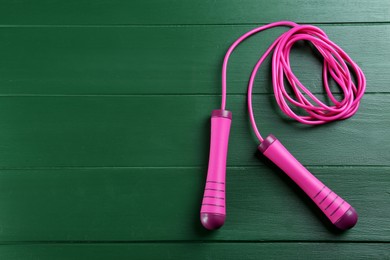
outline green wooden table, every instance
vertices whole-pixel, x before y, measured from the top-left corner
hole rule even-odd
[[[153,0],[126,1],[112,0],[90,1],[84,0],[54,1],[0,0],[0,259],[344,259],[390,259],[390,20],[390,0],[269,1]],[[273,133],[320,179],[354,206],[360,217],[356,228],[343,233],[336,232],[301,190],[279,171],[255,157],[256,143],[248,123],[245,100],[246,84],[252,67],[259,56],[284,28],[268,31],[250,39],[233,54],[228,74],[228,107],[234,114],[227,168],[227,199],[228,217],[224,228],[214,232],[204,231],[198,219],[207,167],[209,138],[209,118],[211,110],[219,106],[221,60],[230,43],[250,28],[277,20],[290,20],[318,25],[361,66],[367,77],[367,91],[357,115],[347,120],[317,127],[308,127],[284,118],[274,103],[269,67],[265,66],[256,78],[254,100],[259,126],[264,134]],[[295,47],[292,54],[293,69],[304,84],[321,97],[321,60],[313,56],[309,47],[304,45]]]

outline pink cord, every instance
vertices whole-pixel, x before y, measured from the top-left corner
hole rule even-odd
[[[333,121],[349,118],[357,111],[361,99],[364,93],[366,85],[366,80],[362,71],[356,63],[338,46],[328,39],[327,35],[323,31],[317,27],[309,25],[299,25],[290,21],[279,21],[256,28],[246,33],[237,39],[229,48],[224,58],[222,72],[222,102],[221,109],[225,110],[226,104],[226,75],[228,59],[235,48],[243,41],[247,38],[261,31],[271,28],[281,26],[287,26],[292,28],[278,37],[269,47],[256,64],[251,74],[248,86],[248,92],[247,97],[250,120],[253,129],[260,142],[264,141],[257,128],[253,113],[252,104],[252,92],[254,80],[258,70],[263,62],[269,54],[273,51],[272,62],[272,79],[275,98],[281,110],[288,116],[304,124],[315,125],[322,124]],[[294,43],[301,40],[310,41],[315,48],[319,51],[324,58],[323,75],[324,88],[333,105],[329,106],[325,104],[315,97],[298,79],[291,70],[289,57],[291,49]],[[327,78],[329,74],[337,82],[343,93],[344,98],[340,101],[335,98],[329,87]],[[292,111],[289,105],[290,104],[303,109],[308,115],[299,115]],[[293,97],[288,94],[284,85],[284,77],[287,79],[294,93]],[[353,81],[351,75],[348,64],[356,76],[356,86]],[[304,93],[309,97],[310,101],[302,94]]]

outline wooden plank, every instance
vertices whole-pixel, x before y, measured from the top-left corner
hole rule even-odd
[[[58,167],[139,166],[207,166],[209,148],[210,112],[219,107],[220,98],[216,96],[205,96],[155,95],[153,96],[128,96],[2,97],[0,104],[0,168]],[[347,120],[317,127],[310,127],[284,118],[275,106],[273,97],[268,95],[258,95],[254,97],[254,109],[260,129],[265,136],[270,133],[275,134],[294,155],[305,165],[381,165],[388,166],[390,158],[389,117],[383,116],[390,114],[389,94],[364,96],[360,110],[354,117]],[[233,166],[248,165],[258,166],[262,163],[254,156],[258,144],[251,133],[245,105],[245,95],[229,96],[227,108],[233,112],[233,123],[230,141],[228,164]]]
[[[100,27],[0,28],[0,94],[10,95],[15,94],[151,94],[220,94],[220,75],[222,59],[229,45],[239,36],[254,26],[228,26],[130,27]],[[368,83],[367,92],[388,92],[390,64],[390,25],[359,25],[349,26],[321,25],[331,39],[340,45],[361,67],[366,75]],[[239,47],[232,57],[228,73],[228,93],[245,93],[250,73],[260,55],[285,29],[279,28],[272,31],[267,31],[249,40]],[[293,70],[304,84],[315,92],[322,93],[322,64],[307,45],[298,44],[292,54]],[[254,93],[272,93],[269,62],[266,62],[258,75]],[[378,42],[378,34],[382,40]]]
[[[205,168],[178,167],[170,168],[91,168],[24,170],[0,170],[0,220],[1,226],[0,243],[47,241],[61,242],[84,241],[109,241],[113,242],[134,241],[261,241],[390,241],[389,196],[389,167],[309,167],[311,171],[333,190],[353,205],[359,215],[359,222],[355,228],[342,234],[335,231],[316,207],[286,176],[274,167],[260,166],[256,167],[233,167],[227,169],[227,219],[224,227],[216,232],[206,231],[200,224],[199,213],[206,172]]]
[[[69,244],[10,245],[6,245],[0,246],[0,257],[11,260],[16,259],[23,259],[27,260],[32,259],[48,260],[57,259],[105,259],[136,259],[145,260],[162,259],[247,259],[287,259],[291,260],[296,259],[387,259],[390,257],[388,244],[373,243],[365,244],[343,243],[344,244],[330,243],[263,243],[226,243],[222,244],[204,243],[184,243],[176,244],[172,243],[134,244]]]
[[[73,0],[61,2],[40,0],[32,2],[25,0],[18,1],[2,0],[0,12],[0,24],[40,24],[56,25],[61,24],[144,24],[225,24],[248,23],[261,23],[282,20],[295,20],[301,22],[390,22],[390,5],[388,0],[374,0],[370,1],[358,0],[346,0],[342,2],[335,0],[324,1],[312,0],[297,1],[293,3],[287,0],[267,1],[248,0],[244,1],[216,1],[206,0],[202,1],[184,0],[177,0],[161,1],[157,0],[137,1],[106,0],[95,2],[84,0]]]

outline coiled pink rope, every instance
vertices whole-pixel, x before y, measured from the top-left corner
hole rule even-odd
[[[247,38],[261,31],[271,28],[281,26],[287,26],[292,28],[278,37],[268,48],[255,65],[249,80],[247,101],[251,125],[259,141],[262,142],[263,138],[259,132],[254,118],[252,106],[252,92],[254,80],[258,70],[263,62],[269,54],[273,51],[272,62],[272,79],[274,92],[277,103],[284,114],[304,124],[315,125],[321,124],[350,117],[357,111],[361,99],[364,93],[366,85],[366,80],[362,71],[356,63],[338,46],[328,39],[327,35],[323,31],[317,27],[309,25],[299,25],[290,21],[281,21],[268,24],[254,29],[246,33],[237,39],[229,48],[224,58],[222,72],[222,102],[221,109],[225,110],[226,104],[226,75],[228,59],[235,48],[243,41]],[[334,104],[330,106],[322,102],[301,83],[291,70],[289,57],[291,49],[294,43],[301,40],[310,41],[315,48],[320,52],[324,59],[323,68],[323,81],[325,90],[330,100]],[[339,86],[342,91],[343,97],[341,101],[337,100],[332,93],[327,80],[329,74]],[[298,107],[306,111],[307,115],[300,115],[294,112],[290,107],[292,105]],[[294,94],[288,94],[285,88],[284,81],[284,76],[291,86]],[[353,81],[350,73],[354,73],[356,77],[356,85]]]

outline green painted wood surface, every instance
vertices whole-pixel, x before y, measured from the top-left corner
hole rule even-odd
[[[0,28],[0,94],[57,94],[185,94],[220,94],[220,79],[221,61],[227,47],[240,35],[254,27],[255,26],[225,26],[131,27],[66,27]],[[388,85],[390,74],[385,72],[390,71],[390,25],[347,25],[343,26],[321,25],[320,27],[356,61],[366,73],[368,82],[367,92],[389,92]],[[228,75],[229,85],[228,93],[245,94],[249,75],[256,61],[277,36],[286,29],[278,28],[253,37],[239,47],[232,57]],[[293,52],[292,58],[293,68],[302,82],[318,93],[322,92],[321,78],[322,74],[322,62],[312,54],[310,47],[303,45],[297,45]],[[255,93],[268,93],[272,92],[269,66],[264,66],[257,77]]]
[[[348,241],[363,242],[376,241],[387,242],[390,235],[390,219],[388,174],[390,167],[358,167],[334,166],[310,167],[309,169],[325,183],[351,203],[359,213],[360,219],[358,225],[353,229],[342,234],[335,232],[326,220],[305,195],[288,179],[278,170],[268,164],[255,167],[229,167],[227,171],[227,205],[228,217],[223,228],[215,233],[203,230],[199,221],[199,212],[205,176],[206,168],[191,167],[159,168],[152,167],[128,168],[107,168],[12,170],[0,170],[0,205],[2,229],[0,235],[0,242],[37,241],[215,241]]]
[[[0,24],[21,24],[38,25],[47,24],[54,25],[58,24],[75,25],[84,24],[89,25],[126,24],[222,24],[259,23],[281,20],[294,20],[298,22],[325,22],[332,23],[355,22],[390,22],[390,3],[386,0],[346,0],[342,1],[330,0],[325,2],[317,0],[305,0],[295,1],[293,5],[290,0],[266,1],[251,0],[237,1],[232,0],[226,1],[198,0],[175,0],[161,1],[157,0],[139,1],[106,0],[100,1],[77,0],[59,1],[38,0],[33,2],[25,0],[14,1],[10,0],[2,0],[0,4],[2,7],[0,13]]]
[[[0,0],[0,259],[298,259],[390,259],[390,189],[390,116],[389,90],[390,48],[390,2],[386,0],[303,1],[176,1],[105,1],[11,1]],[[318,177],[357,209],[360,217],[357,227],[345,233],[335,231],[307,197],[283,173],[255,154],[256,144],[248,123],[245,102],[246,84],[253,65],[264,50],[283,29],[266,32],[250,39],[233,54],[228,73],[228,108],[233,111],[233,123],[229,151],[227,177],[227,198],[228,216],[226,224],[220,231],[210,232],[203,229],[198,221],[200,204],[207,167],[210,111],[219,106],[221,60],[228,46],[235,38],[257,25],[283,19],[317,24],[361,66],[367,77],[367,93],[358,112],[353,118],[319,127],[307,127],[283,118],[273,100],[268,63],[258,75],[255,88],[255,113],[263,134],[273,133]],[[323,98],[321,86],[321,60],[315,57],[307,44],[297,44],[292,53],[293,69],[303,83]]]
[[[209,144],[210,118],[211,111],[219,106],[220,98],[216,96],[195,95],[159,95],[137,96],[92,96],[2,97],[0,104],[0,168],[56,167],[111,166],[151,166],[155,167],[196,166],[207,166]],[[265,134],[273,133],[306,165],[389,165],[390,155],[390,138],[383,138],[389,135],[388,128],[390,124],[390,112],[390,94],[367,94],[364,98],[359,112],[351,119],[318,127],[305,126],[281,116],[272,95],[256,95],[254,109],[260,129]],[[254,155],[258,145],[250,128],[245,107],[245,95],[230,95],[227,104],[234,117],[230,142],[228,166],[260,166],[259,161]]]
[[[98,260],[113,259],[143,259],[147,260],[174,259],[225,259],[229,260],[244,259],[254,260],[261,259],[286,259],[290,260],[306,258],[311,259],[389,259],[390,255],[388,249],[388,245],[384,244],[371,243],[367,244],[353,243],[344,243],[340,244],[334,243],[248,243],[244,244],[240,243],[217,244],[213,243],[188,243],[176,244],[172,243],[156,244],[141,243],[133,244],[102,244],[82,245],[73,244],[61,245],[56,244],[30,245],[8,245],[0,247],[0,254],[7,259],[22,259],[27,260],[34,259],[38,255],[40,260],[63,259],[94,259]]]

